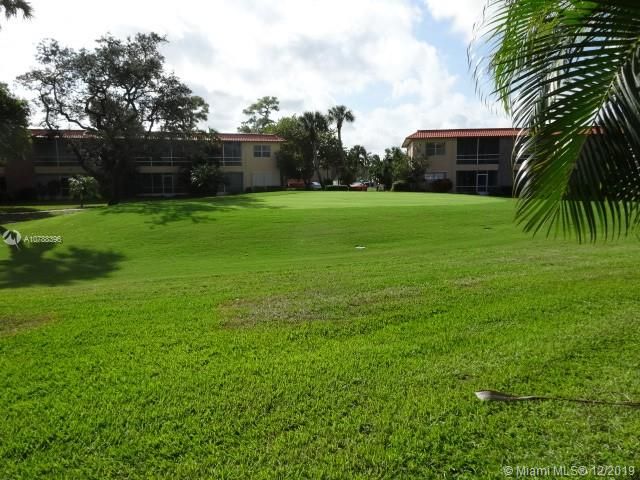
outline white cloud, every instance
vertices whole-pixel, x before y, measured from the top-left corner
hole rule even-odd
[[[350,144],[361,143],[370,150],[381,152],[384,147],[401,144],[405,136],[419,128],[456,127],[505,123],[489,115],[477,101],[456,93],[456,77],[449,72],[435,45],[417,39],[414,30],[423,10],[411,0],[326,0],[322,3],[311,0],[237,0],[183,1],[177,2],[150,0],[112,0],[106,9],[86,0],[68,0],[57,2],[33,0],[35,18],[28,22],[13,20],[0,30],[0,50],[3,59],[0,80],[9,82],[32,66],[36,44],[44,37],[52,37],[71,47],[91,46],[96,37],[107,31],[121,37],[139,31],[155,31],[167,35],[171,43],[165,50],[169,67],[210,103],[209,125],[221,131],[234,131],[243,119],[242,109],[261,95],[275,95],[281,99],[283,115],[310,109],[324,110],[337,103],[350,104],[350,99],[358,97],[357,122],[345,129],[345,141]],[[431,13],[458,20],[450,10],[435,10]],[[389,94],[380,96],[381,85]]]
[[[406,103],[397,106],[376,108],[366,114],[356,112],[360,129],[354,129],[352,134],[347,131],[346,136],[352,135],[354,143],[363,144],[370,151],[377,153],[383,152],[385,148],[393,145],[400,146],[407,136],[419,129],[460,128],[499,127],[510,127],[510,121],[504,117],[491,112],[478,101],[470,100],[460,94],[452,94],[443,101],[432,102],[425,101]],[[390,143],[387,139],[394,139]]]
[[[487,4],[487,0],[424,0],[433,17],[437,20],[451,20],[453,30],[463,35],[467,41],[472,38],[474,24],[482,18],[483,7]]]

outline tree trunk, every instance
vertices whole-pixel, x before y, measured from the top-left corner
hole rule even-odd
[[[116,166],[112,173],[110,193],[110,197],[108,201],[108,205],[115,205],[120,203],[121,195],[121,184],[122,178],[118,167]]]
[[[346,167],[346,157],[341,137],[341,125],[338,129],[338,137],[340,149],[341,171],[342,169],[343,172]],[[342,183],[342,178],[340,178],[340,183]]]
[[[316,173],[318,177],[318,180],[320,184],[322,189],[324,189],[324,182],[321,174],[320,167],[318,159],[318,154],[316,145],[314,143],[313,148],[313,165]]]
[[[320,184],[322,189],[324,189],[324,181],[322,180],[321,173],[319,167],[317,167],[316,170],[316,174],[318,175],[319,181]]]
[[[108,206],[117,205],[120,201],[120,199],[119,190],[115,182],[111,184],[111,192],[110,197],[108,201]]]

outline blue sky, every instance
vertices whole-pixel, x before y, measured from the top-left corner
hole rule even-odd
[[[458,77],[458,81],[459,89],[463,94],[471,96],[475,95],[474,82],[469,72],[467,56],[467,48],[469,43],[463,35],[454,31],[451,20],[435,20],[431,12],[426,7],[424,17],[416,26],[415,30],[416,36],[421,41],[433,43],[438,49],[441,55],[444,59],[449,70]]]
[[[89,47],[103,32],[125,37],[139,31],[155,31],[166,35],[171,42],[164,50],[168,66],[211,105],[208,125],[220,131],[234,131],[243,119],[242,109],[260,96],[275,95],[281,100],[282,116],[316,109],[323,111],[336,104],[345,104],[356,112],[356,122],[346,128],[343,135],[346,145],[361,144],[371,151],[381,153],[385,147],[400,145],[406,135],[423,128],[454,128],[509,125],[508,120],[485,107],[478,99],[467,67],[466,52],[474,21],[479,17],[485,0],[281,0],[277,2],[262,0],[222,0],[173,2],[158,0],[111,0],[107,10],[88,0],[32,0],[35,16],[31,21],[12,20],[0,29],[0,53],[3,59],[0,80],[12,84],[15,77],[33,67],[35,46],[42,38],[51,37],[72,48]]]

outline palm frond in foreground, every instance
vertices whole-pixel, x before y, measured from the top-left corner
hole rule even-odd
[[[490,0],[485,11],[485,19],[470,50],[471,58],[481,58],[474,70],[478,83],[488,75],[493,91],[512,118],[514,126],[524,128],[513,153],[516,164],[515,193],[519,198],[517,217],[527,231],[575,232],[579,240],[613,236],[628,232],[640,222],[640,4],[636,0]]]

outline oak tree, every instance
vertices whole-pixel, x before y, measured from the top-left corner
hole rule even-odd
[[[53,131],[57,131],[62,123],[85,130],[85,138],[81,140],[70,140],[69,145],[83,168],[98,181],[110,203],[117,203],[123,194],[126,177],[130,175],[136,152],[150,143],[158,136],[179,138],[190,137],[199,132],[198,124],[207,119],[208,105],[174,74],[165,71],[165,59],[159,50],[166,38],[154,33],[140,34],[122,40],[109,35],[98,38],[96,48],[76,50],[61,46],[56,40],[45,40],[38,45],[36,58],[39,67],[19,77],[21,84],[37,94],[37,102],[44,115],[44,124]]]

